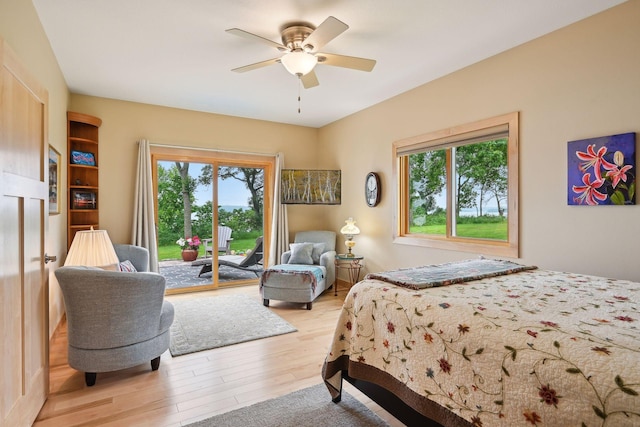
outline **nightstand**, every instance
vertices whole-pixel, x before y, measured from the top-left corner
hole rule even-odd
[[[343,269],[348,271],[349,281],[349,285],[352,286],[359,280],[360,273],[362,266],[363,256],[353,255],[349,256],[346,254],[338,254],[335,256],[336,278],[334,289],[334,295],[337,296],[338,288],[338,276],[339,270]]]

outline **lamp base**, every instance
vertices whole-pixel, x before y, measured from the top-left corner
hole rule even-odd
[[[348,249],[348,253],[345,255],[348,257],[352,257],[356,256],[352,253],[352,249],[355,245],[355,243],[353,240],[349,239],[350,240],[345,241],[345,245]]]

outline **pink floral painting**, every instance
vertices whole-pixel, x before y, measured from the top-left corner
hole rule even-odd
[[[635,205],[636,171],[636,153],[635,132],[568,142],[568,205]]]

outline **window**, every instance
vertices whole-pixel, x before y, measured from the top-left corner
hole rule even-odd
[[[491,255],[518,257],[518,113],[512,113],[482,121],[418,136],[395,142],[393,146],[395,170],[398,188],[398,217],[395,242]]]

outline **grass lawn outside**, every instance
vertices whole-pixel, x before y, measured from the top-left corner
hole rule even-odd
[[[177,244],[158,246],[158,257],[159,261],[181,259],[181,248]],[[236,239],[234,238],[231,243],[231,250],[238,252],[240,251],[245,252],[254,248],[256,238]],[[204,247],[200,247],[199,252],[199,256],[203,256]]]
[[[489,239],[506,241],[508,237],[507,221],[502,222],[475,224],[457,224],[457,237],[463,237]],[[416,226],[410,227],[410,232],[418,234],[438,235],[442,236],[446,235],[446,224],[440,225]]]

